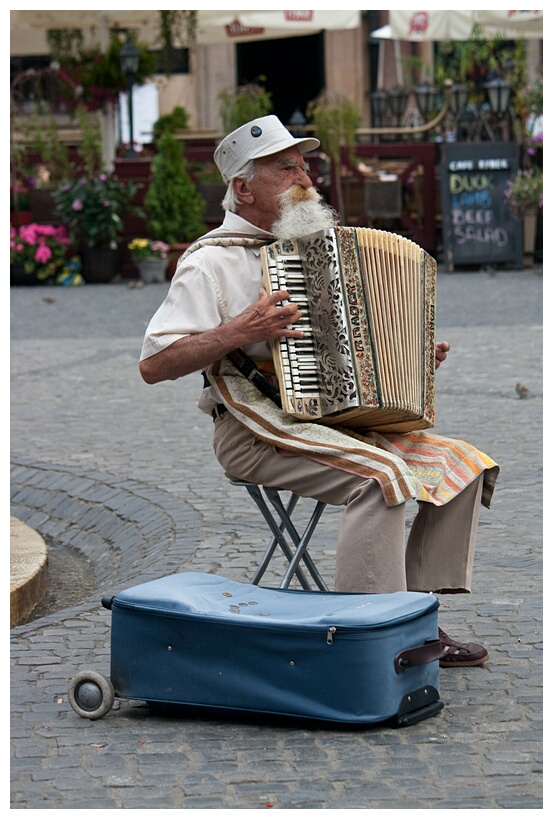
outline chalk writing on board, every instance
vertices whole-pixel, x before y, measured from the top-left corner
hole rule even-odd
[[[469,241],[485,244],[491,242],[500,247],[506,246],[509,240],[508,232],[502,227],[494,224],[495,218],[493,206],[494,177],[490,174],[475,173],[469,171],[461,173],[449,173],[449,188],[451,199],[451,218],[453,235],[457,243],[462,245]]]
[[[445,248],[450,265],[459,261],[480,263],[493,261],[516,260],[520,253],[520,224],[514,223],[505,203],[505,188],[508,180],[518,168],[518,158],[515,145],[508,143],[494,144],[458,143],[444,146],[441,170],[441,181]]]

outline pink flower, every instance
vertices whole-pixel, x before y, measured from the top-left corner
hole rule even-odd
[[[38,231],[41,235],[46,236],[56,236],[58,232],[58,228],[53,225],[41,225]]]
[[[78,199],[75,199],[72,204],[72,209],[75,211],[82,211],[84,206],[83,205],[82,201]]]
[[[38,242],[38,230],[37,232],[38,225],[32,223],[32,224],[21,226],[20,231],[20,238],[28,244],[33,245]]]
[[[44,264],[48,262],[51,258],[53,254],[50,248],[45,244],[41,244],[38,248],[35,254],[34,258],[37,263]]]

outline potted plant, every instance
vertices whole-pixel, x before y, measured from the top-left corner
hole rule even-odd
[[[543,207],[543,173],[541,169],[536,167],[518,171],[516,175],[511,179],[507,183],[505,191],[505,199],[514,217],[519,219],[529,212],[535,213]]]
[[[55,186],[63,179],[71,174],[72,168],[68,146],[61,138],[60,131],[53,115],[45,118],[35,117],[24,130],[25,148],[29,156],[35,158],[35,163],[30,165],[28,169],[27,181],[29,186],[29,195],[32,217],[35,222],[46,223],[51,222],[53,204],[52,197]]]
[[[342,148],[352,148],[356,138],[356,131],[360,124],[361,118],[358,106],[348,98],[342,97],[329,98],[323,95],[310,103],[307,109],[308,116],[313,122],[316,137],[320,140],[322,149],[331,157],[331,173],[337,196],[337,209],[341,215],[342,222],[346,223],[346,208],[342,186],[341,153]]]
[[[523,228],[524,254],[530,264],[533,262],[536,243],[536,236],[538,215],[543,207],[543,170],[536,165],[519,171],[512,179],[508,180],[505,190],[505,201],[514,218],[522,220]]]
[[[245,84],[233,91],[225,90],[219,94],[220,112],[225,132],[229,133],[244,124],[256,118],[268,115],[273,109],[271,94],[258,82]],[[264,81],[265,77],[258,77],[259,81]]]
[[[51,56],[58,65],[60,78],[79,90],[79,101],[83,103],[88,111],[103,111],[111,104],[116,105],[119,93],[127,90],[127,79],[121,66],[120,55],[123,43],[117,32],[112,33],[105,49],[98,45],[86,46],[80,29],[50,29],[47,33],[47,40]],[[139,53],[139,61],[134,80],[138,86],[155,72],[156,56],[145,43],[134,41]]]
[[[159,135],[166,132],[174,133],[178,131],[186,131],[189,127],[189,115],[185,108],[181,106],[175,106],[170,113],[160,116],[153,126],[153,130],[155,134]]]
[[[86,281],[100,283],[110,282],[119,271],[119,242],[124,228],[123,216],[127,213],[142,217],[144,211],[132,202],[139,188],[138,184],[122,182],[114,175],[103,172],[92,176],[84,176],[60,183],[54,192],[55,212],[60,221],[67,227],[74,245],[79,251],[83,265],[82,274]]]
[[[10,231],[10,285],[33,285],[55,283],[58,276],[66,264],[68,251],[71,244],[69,234],[65,227],[53,225],[31,223],[17,228],[11,226]]]
[[[205,232],[204,214],[205,204],[188,171],[188,165],[183,152],[182,143],[169,131],[164,131],[157,142],[157,152],[152,161],[151,168],[151,179],[144,201],[149,234],[154,238],[170,245],[173,251],[173,257],[168,269],[168,275],[170,279],[176,265],[176,255],[181,253],[186,246]]]
[[[133,262],[137,265],[141,280],[147,283],[164,281],[170,245],[161,241],[144,238],[135,238],[128,245]]]
[[[21,116],[16,125],[16,132],[11,143],[12,165],[12,176],[19,185],[23,184],[28,192],[32,221],[40,223],[48,223],[52,221],[54,208],[53,193],[59,183],[81,172],[91,175],[101,167],[102,140],[98,115],[87,111],[80,105],[67,121],[58,121],[53,115],[43,116],[36,115],[26,123]],[[77,147],[70,149],[63,135],[63,126],[79,132]]]

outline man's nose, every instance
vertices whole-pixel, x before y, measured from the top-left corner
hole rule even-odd
[[[309,175],[308,171],[302,168],[298,168],[298,182],[303,188],[307,189],[313,186],[313,183]]]

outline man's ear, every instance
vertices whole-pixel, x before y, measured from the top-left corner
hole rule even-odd
[[[253,204],[254,200],[254,195],[251,190],[247,181],[238,177],[232,179],[232,184],[235,194],[241,203],[248,204]]]

